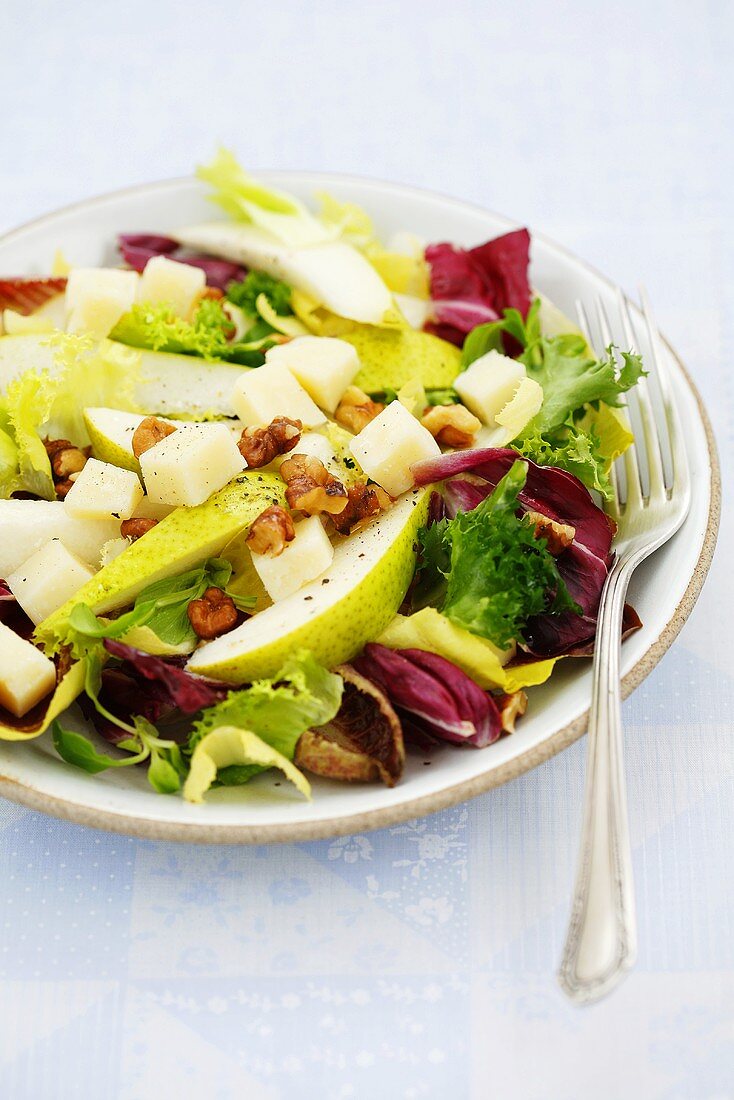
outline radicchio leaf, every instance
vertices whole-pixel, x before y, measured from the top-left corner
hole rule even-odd
[[[183,250],[175,240],[164,236],[151,234],[119,234],[118,244],[121,255],[127,264],[136,271],[142,272],[150,259],[159,256],[165,256],[170,259],[199,268],[205,272],[207,285],[225,290],[230,282],[243,280],[247,270],[240,265],[229,261]]]
[[[499,319],[506,308],[515,308],[525,317],[530,307],[531,297],[528,275],[530,235],[527,229],[517,229],[467,251],[447,243],[428,245],[425,256],[430,268],[430,287],[435,321],[425,327],[437,335],[461,347],[467,333],[478,325]],[[509,352],[516,352],[518,348],[505,346]]]
[[[105,649],[113,656],[123,661],[123,669],[142,685],[146,682],[151,685],[149,689],[159,701],[188,715],[222,700],[230,689],[226,685],[210,681],[187,672],[175,661],[154,656],[112,639],[104,639]]]
[[[357,670],[380,687],[400,714],[406,713],[412,723],[438,740],[480,748],[497,741],[503,731],[500,713],[491,695],[483,690],[464,672],[446,658],[418,649],[393,650],[376,643],[370,643],[353,663]]]
[[[119,666],[107,667],[102,671],[100,698],[105,708],[128,724],[133,716],[141,716],[154,724],[177,715],[190,715],[223,699],[229,690],[228,686],[209,681],[186,672],[177,658],[164,658],[156,657],[112,639],[104,639],[104,646],[108,653],[122,662]],[[80,704],[85,715],[106,740],[114,744],[130,735],[99,713],[90,701],[83,697]]]
[[[370,678],[366,678],[349,665],[342,665],[333,670],[342,676],[344,688],[339,712],[327,725],[306,731],[299,738],[294,759],[297,765],[324,777],[345,781],[368,781],[380,779],[389,787],[393,787],[402,775],[405,755],[401,724],[385,693]]]
[[[63,277],[30,277],[5,278],[0,279],[0,312],[4,309],[10,309],[23,315],[30,315],[39,309],[50,300],[64,292],[67,280]]]

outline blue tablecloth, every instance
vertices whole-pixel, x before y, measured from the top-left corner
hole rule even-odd
[[[731,520],[725,515],[718,557],[698,606],[670,653],[625,707],[630,806],[640,925],[640,960],[634,975],[607,1001],[583,1012],[567,1006],[553,983],[573,875],[584,770],[584,742],[507,787],[425,820],[368,835],[280,848],[198,848],[109,837],[0,802],[0,1094],[4,1100],[155,1100],[162,1095],[226,1100],[519,1097],[523,1100],[723,1100],[734,1095],[732,1032],[732,615]],[[725,1],[603,4],[596,0],[371,4],[274,2],[191,5],[135,0],[115,6],[83,1],[55,7],[5,0],[0,28],[0,229],[68,201],[137,181],[185,173],[221,139],[236,147],[247,165],[340,169],[425,185],[496,208],[554,236],[630,288],[646,282],[663,328],[687,362],[715,421],[725,474],[732,466],[734,246],[732,203],[732,8]]]

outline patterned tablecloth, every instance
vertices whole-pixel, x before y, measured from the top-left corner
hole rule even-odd
[[[472,802],[410,825],[338,840],[261,849],[187,847],[107,836],[0,802],[0,1094],[3,1100],[152,1100],[162,1095],[226,1100],[519,1097],[523,1100],[721,1100],[734,1096],[732,882],[732,522],[725,516],[718,555],[700,602],[673,649],[625,707],[631,818],[640,920],[640,958],[636,972],[610,1000],[582,1012],[567,1006],[554,984],[575,859],[584,768],[583,742],[523,778]],[[687,362],[714,418],[725,476],[732,464],[734,297],[732,178],[732,7],[724,0],[602,3],[598,0],[365,3],[230,2],[190,5],[144,0],[51,6],[4,0],[0,25],[0,229],[89,194],[143,180],[185,173],[221,139],[236,147],[247,165],[337,169],[422,184],[497,208],[563,241],[630,289],[645,281],[664,329]]]

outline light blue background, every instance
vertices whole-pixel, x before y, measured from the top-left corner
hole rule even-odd
[[[721,1100],[734,1096],[732,898],[732,540],[728,516],[710,581],[677,644],[625,708],[632,830],[640,919],[640,959],[636,972],[610,1000],[585,1012],[568,1008],[553,984],[573,871],[583,777],[583,743],[503,789],[424,821],[362,837],[271,849],[208,849],[113,838],[0,803],[0,1094],[4,1100],[155,1100],[162,1095],[227,1100],[519,1097],[523,1100]],[[423,185],[487,205],[556,237],[629,288],[647,283],[664,330],[685,358],[713,415],[725,472],[732,467],[734,243],[732,205],[732,6],[724,0],[514,2],[232,3],[77,0],[69,5],[3,1],[0,28],[0,229],[86,195],[140,181],[186,173],[222,139],[236,148],[246,165],[350,171]]]

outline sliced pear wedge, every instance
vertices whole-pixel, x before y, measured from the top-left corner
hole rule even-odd
[[[102,461],[140,473],[140,463],[133,453],[132,440],[136,429],[144,418],[142,414],[131,413],[115,409],[102,407],[90,407],[83,410],[84,420],[95,457]],[[230,426],[233,435],[237,440],[242,430],[242,423],[234,420]],[[190,425],[191,421],[177,421],[164,418],[165,422],[176,427]]]
[[[360,358],[361,368],[353,383],[367,393],[381,392],[387,386],[398,391],[408,381],[419,380],[425,389],[443,389],[451,386],[461,369],[461,353],[455,346],[433,335],[407,327],[396,329],[377,328],[365,325],[343,334],[342,338],[354,346]]]
[[[285,485],[277,475],[255,471],[246,471],[202,504],[191,508],[177,508],[98,573],[56,612],[41,623],[36,632],[37,639],[52,649],[63,632],[72,608],[83,601],[98,615],[129,605],[143,588],[159,580],[182,573],[217,553],[240,531],[249,524],[269,505],[283,502]]]
[[[109,341],[112,348],[123,348],[139,369],[135,395],[136,403],[147,412],[202,420],[222,416],[233,417],[235,413],[230,398],[236,380],[247,367],[221,362],[209,362],[197,357],[135,349]],[[55,372],[58,368],[54,350],[48,343],[48,334],[30,333],[22,335],[0,337],[0,394],[12,380],[29,370]]]
[[[321,664],[331,668],[353,657],[368,641],[378,636],[393,618],[405,595],[415,567],[415,545],[417,530],[426,523],[430,489],[418,489],[404,495],[389,512],[363,530],[345,539],[336,547],[332,564],[323,574],[288,597],[257,614],[230,633],[197,648],[187,667],[190,671],[236,684],[274,675],[294,648],[307,648]]]

